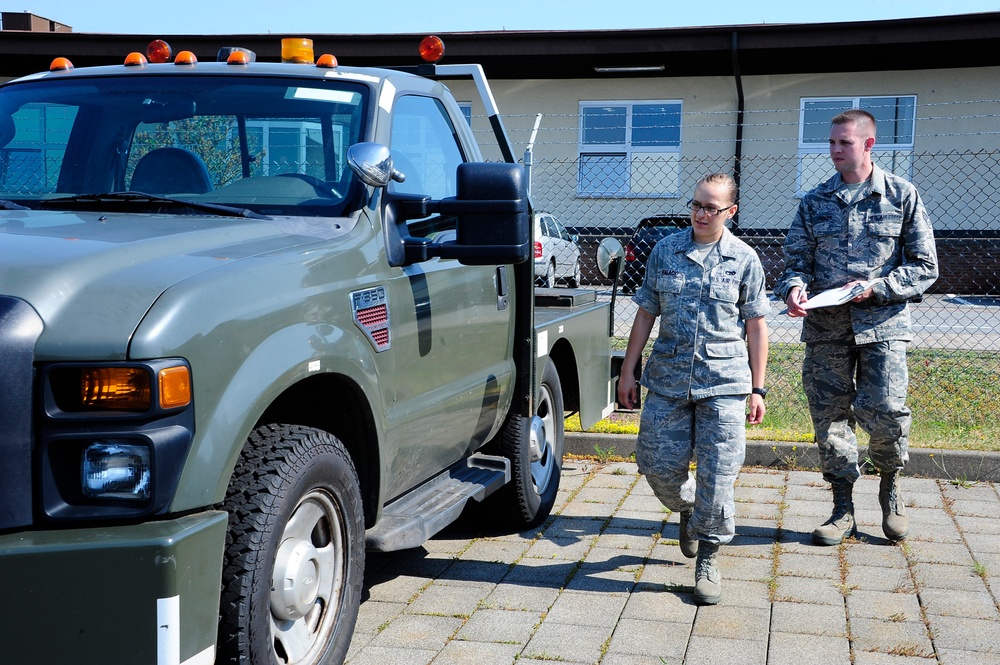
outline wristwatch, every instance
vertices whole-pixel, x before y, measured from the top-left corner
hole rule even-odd
[[[767,388],[761,388],[753,387],[751,393],[760,395],[762,398],[766,399],[768,392]]]

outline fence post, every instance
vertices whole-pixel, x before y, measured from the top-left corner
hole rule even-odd
[[[543,114],[537,113],[534,126],[524,153],[524,165],[527,184],[527,192],[530,200],[532,186],[531,170],[532,162],[533,146],[537,135]]]

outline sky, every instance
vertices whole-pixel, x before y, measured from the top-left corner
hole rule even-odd
[[[71,26],[74,32],[136,34],[287,34],[307,36],[318,34],[428,33],[513,30],[592,30],[790,23],[817,23],[921,17],[1000,11],[1000,0],[883,0],[877,3],[822,0],[721,0],[677,2],[673,0],[573,0],[383,0],[379,1],[337,0],[290,2],[286,0],[169,0],[165,2],[126,2],[103,0],[22,0],[21,7],[3,3],[2,11],[25,11]]]

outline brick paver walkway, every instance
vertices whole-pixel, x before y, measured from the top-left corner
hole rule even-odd
[[[698,607],[692,603],[693,560],[683,558],[677,546],[677,518],[662,507],[632,464],[566,459],[556,512],[535,531],[511,535],[481,535],[467,525],[449,530],[415,550],[368,556],[366,591],[348,661],[352,665],[550,664],[651,665],[675,664],[822,665],[1000,665],[1000,496],[994,484],[905,478],[902,485],[910,517],[910,539],[894,546],[881,535],[877,477],[863,477],[854,489],[859,536],[836,548],[811,545],[810,531],[830,515],[831,493],[818,472],[744,468],[737,484],[737,538],[721,550],[723,601],[715,607]]]

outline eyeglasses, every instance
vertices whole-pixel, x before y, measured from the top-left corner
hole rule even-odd
[[[692,213],[696,214],[700,211],[703,211],[707,216],[712,217],[716,216],[723,212],[727,211],[732,208],[735,204],[732,204],[723,208],[718,208],[714,206],[706,206],[694,200],[690,200],[687,204],[691,208]]]

